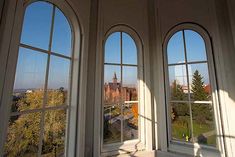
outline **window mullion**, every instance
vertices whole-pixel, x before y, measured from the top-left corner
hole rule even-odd
[[[44,90],[43,104],[42,109],[42,113],[40,125],[40,130],[39,143],[39,147],[38,156],[41,156],[42,150],[42,144],[44,143],[42,143],[44,132],[45,110],[46,105],[47,101],[47,92],[48,84],[48,80],[50,65],[50,59],[51,53],[50,55],[51,50],[53,34],[54,26],[55,11],[55,7],[53,4],[52,18],[51,22],[50,35],[49,45],[48,49],[49,51],[47,63],[45,83]]]
[[[68,107],[68,105],[64,105],[66,104],[57,106],[52,107],[48,107],[43,109],[42,108],[30,110],[27,110],[19,112],[13,112],[12,111],[11,116],[17,116],[27,114],[40,112],[45,111],[55,110],[60,109],[67,109]]]
[[[124,104],[123,95],[123,66],[122,64],[123,60],[123,56],[122,52],[123,54],[123,49],[122,36],[122,32],[120,32],[120,46],[121,54],[120,52],[121,56],[121,142],[123,142],[123,131],[124,133],[123,128],[123,118],[124,120],[123,109]]]
[[[190,83],[189,76],[188,63],[187,56],[186,43],[185,38],[185,34],[184,30],[182,30],[183,34],[183,35],[184,51],[186,67],[187,82],[188,94],[188,102],[190,115],[191,131],[191,135],[192,139],[194,137],[193,134],[193,126],[192,111],[191,103],[190,90],[190,86],[189,81]],[[194,140],[193,141],[194,143]]]

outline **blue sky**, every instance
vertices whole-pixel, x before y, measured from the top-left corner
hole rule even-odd
[[[53,5],[46,2],[36,2],[28,6],[26,10],[24,20],[21,37],[21,43],[45,50],[49,50],[50,31],[52,23],[52,19]],[[44,87],[47,62],[48,55],[40,52],[24,48],[19,48],[19,55],[18,59],[15,83],[14,89],[40,88]],[[121,59],[123,64],[137,65],[137,48],[133,39],[126,33],[122,33],[122,59],[121,57],[121,32],[117,32],[110,35],[106,41],[105,48],[105,55],[104,57],[105,63],[114,63],[121,64]],[[67,56],[71,56],[72,36],[70,26],[67,20],[61,11],[57,7],[55,11],[54,27],[51,50],[53,52]],[[48,83],[48,88],[59,88],[61,87],[68,88],[69,80],[69,74],[70,62],[69,60],[51,56]],[[195,61],[206,61],[206,53],[204,42],[200,35],[190,30],[185,30],[185,37],[188,62]],[[168,61],[169,64],[180,63],[185,62],[183,38],[182,31],[181,31],[172,36],[169,42],[167,49]],[[137,67],[133,67],[123,66],[123,84],[129,85],[137,83]],[[111,82],[115,71],[120,82],[121,78],[121,68],[117,66],[105,65],[104,80],[106,82]],[[205,83],[209,83],[207,65],[197,64],[191,66],[193,73],[197,68],[203,76]],[[170,69],[170,81],[175,80],[175,71]]]
[[[50,31],[52,23],[52,19],[53,5],[49,3],[45,2],[36,2],[28,6],[25,12],[24,20],[21,37],[21,43],[27,45],[45,50],[49,50]],[[17,67],[14,89],[43,88],[45,83],[46,68],[47,64],[48,55],[39,51],[33,51],[33,50],[20,47],[19,51]],[[71,29],[69,24],[67,20],[61,11],[57,8],[55,9],[54,28],[52,42],[51,51],[60,54],[71,57]],[[68,88],[69,80],[69,76],[70,60],[61,58],[51,55],[48,82],[48,88],[52,88],[56,89],[61,87]]]
[[[128,34],[123,32],[122,35],[122,48],[121,45],[121,32],[115,32],[108,37],[105,44],[105,55],[104,57],[105,63],[117,64],[121,64],[122,60],[122,64],[135,65],[137,65],[137,48],[133,39]],[[122,76],[122,82],[124,86],[127,85],[132,85],[132,86],[137,84],[137,67],[135,66],[122,66],[123,75]],[[104,83],[111,82],[114,74],[116,72],[119,83],[121,80],[121,66],[113,65],[105,65],[104,74]],[[121,49],[122,51],[122,56],[121,53]]]
[[[185,30],[185,41],[186,49],[187,61],[189,62],[207,61],[206,50],[205,44],[203,39],[197,32],[190,30]],[[167,48],[167,54],[168,64],[186,63],[185,62],[186,60],[184,52],[184,50],[183,31],[180,31],[173,35],[169,41]],[[192,76],[195,71],[198,70],[201,75],[203,76],[203,80],[205,84],[209,84],[209,80],[208,67],[207,63],[194,63],[192,64],[188,64],[189,81],[190,85],[192,81]],[[175,66],[171,65],[173,66],[169,66],[169,78],[171,84],[175,79],[177,80],[180,76],[181,78],[182,79],[178,81],[185,85],[187,84],[186,71],[186,67],[182,65],[177,65]]]

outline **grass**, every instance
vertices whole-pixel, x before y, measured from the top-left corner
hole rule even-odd
[[[186,139],[185,137],[190,135],[190,128],[189,117],[185,117],[187,116],[183,117],[180,117],[172,123],[172,138],[175,139],[183,141],[187,140]]]
[[[185,141],[186,141],[186,136],[189,136],[190,140],[191,141],[192,141],[190,127],[190,120],[189,116],[180,116],[182,117],[178,117],[174,122],[173,120],[172,127],[172,138],[176,140]],[[213,123],[209,122],[206,124],[199,124],[198,122],[194,121],[193,122],[193,132],[195,140],[197,140],[197,137],[202,134],[210,132],[214,130],[214,126]],[[206,137],[207,139],[207,145],[217,146],[216,145],[216,135],[213,134]]]

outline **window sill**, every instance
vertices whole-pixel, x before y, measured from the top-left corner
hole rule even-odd
[[[193,150],[191,149],[193,148],[189,149],[184,146],[179,146],[178,144],[177,150],[173,150],[173,146],[170,148],[169,148],[168,152],[163,151],[159,150],[149,151],[142,150],[137,150],[128,152],[119,150],[120,151],[112,151],[104,153],[101,154],[102,157],[114,156],[121,157],[157,157],[193,157],[197,156],[195,155],[186,154],[190,152],[187,150]],[[207,157],[220,157],[219,151],[215,152],[211,151],[212,150],[207,150],[207,153],[204,149],[201,154],[197,154],[198,156]],[[176,146],[174,146],[174,149],[176,149]],[[191,151],[190,153],[192,153]]]
[[[170,152],[179,153],[192,156],[196,156],[211,157],[221,157],[221,155],[220,151],[216,148],[215,148],[208,146],[201,146],[198,144],[190,144],[182,142],[172,142],[169,146],[168,151]]]
[[[127,141],[123,143],[111,144],[105,145],[103,146],[101,156],[110,156],[120,154],[120,155],[123,154],[130,154],[136,152],[141,151],[145,149],[144,144],[139,141],[141,140],[129,140],[131,141]]]
[[[137,157],[194,157],[192,156],[179,153],[165,152],[158,150],[154,150],[156,151],[137,151],[129,153],[127,153],[116,155],[117,157],[134,157],[132,156]],[[115,155],[116,154],[102,154],[102,157],[106,157]]]

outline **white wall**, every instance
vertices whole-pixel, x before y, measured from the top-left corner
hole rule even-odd
[[[217,0],[215,2],[217,18],[218,31],[219,37],[218,35],[218,40],[214,41],[215,43],[219,45],[217,51],[219,51],[218,61],[218,70],[220,70],[218,73],[218,81],[220,86],[221,106],[223,120],[224,130],[224,134],[228,156],[235,156],[235,127],[234,123],[235,119],[234,113],[235,113],[235,72],[235,66],[234,62],[235,58],[234,31],[235,26],[234,23],[234,11],[230,10],[235,6],[233,1],[229,1]]]

